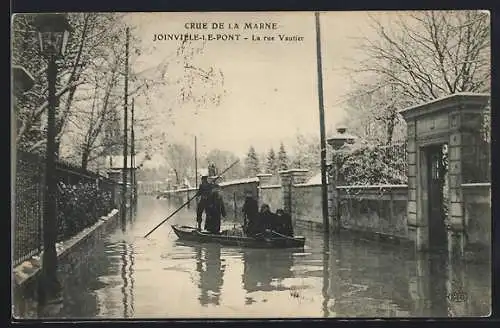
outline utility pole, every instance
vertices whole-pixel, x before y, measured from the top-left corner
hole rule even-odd
[[[198,176],[197,159],[197,138],[198,137],[194,136],[194,149],[195,155],[194,153],[195,159],[195,186],[198,187]]]
[[[125,59],[125,75],[124,98],[124,124],[123,155],[122,184],[122,191],[121,214],[122,228],[124,228],[126,223],[126,203],[127,199],[126,195],[127,189],[127,173],[128,141],[127,137],[128,119],[128,84],[129,62],[129,29],[127,26],[126,30]]]
[[[132,98],[131,111],[131,164],[131,175],[130,179],[131,183],[130,204],[130,220],[132,220],[133,214],[133,206],[135,206],[135,191],[136,193],[135,186],[135,149],[134,122],[134,116],[135,100],[136,99]]]
[[[322,69],[321,46],[320,23],[319,12],[315,12],[316,32],[317,65],[318,77],[318,86],[319,108],[320,132],[321,161],[321,172],[322,194],[322,204],[323,224],[325,233],[329,233],[328,206],[328,200],[326,162],[326,145],[325,128],[324,113],[323,90]]]

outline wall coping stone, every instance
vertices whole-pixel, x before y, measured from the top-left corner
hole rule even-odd
[[[69,251],[88,238],[94,231],[111,219],[116,217],[119,212],[117,209],[113,209],[108,215],[100,217],[98,221],[93,225],[84,229],[71,238],[62,242],[58,242],[56,245],[57,257],[60,258],[66,255]],[[13,279],[16,286],[20,286],[24,284],[39,273],[41,270],[43,254],[43,250],[40,254],[34,256],[13,268]]]
[[[298,173],[306,173],[310,171],[306,169],[290,169],[288,170],[283,170],[278,172],[281,176],[281,174]]]
[[[408,188],[408,184],[393,184],[395,185],[389,184],[381,184],[379,185],[362,185],[342,186],[338,186],[335,188],[340,189],[375,189],[392,188],[396,189],[397,188]]]
[[[279,185],[265,185],[263,186],[258,187],[261,189],[271,189],[280,188],[283,186]]]
[[[246,178],[235,180],[223,182],[219,183],[220,186],[226,186],[242,184],[250,183],[259,182],[259,179],[256,177],[252,178]]]
[[[480,187],[487,188],[491,188],[491,183],[465,183],[460,185],[462,186],[460,187],[467,188],[473,188]]]
[[[294,187],[305,187],[318,186],[322,186],[322,184],[320,183],[300,183],[296,184],[293,184]]]

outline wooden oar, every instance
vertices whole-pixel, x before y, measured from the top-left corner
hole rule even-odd
[[[154,228],[143,237],[146,238],[164,223],[172,217],[188,204],[195,198],[199,195],[199,192],[195,192],[197,193],[192,197],[166,218],[161,222]],[[218,179],[227,171],[235,165],[235,164],[239,162],[239,158],[227,168],[220,174],[215,178],[213,182],[214,182]]]

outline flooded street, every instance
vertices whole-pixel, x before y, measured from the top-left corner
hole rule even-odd
[[[143,236],[176,208],[165,201],[143,196],[139,201],[137,215],[124,232],[119,228],[104,239],[82,251],[78,263],[60,263],[61,275],[64,286],[64,303],[50,315],[59,318],[241,318],[261,317],[276,318],[299,317],[355,317],[484,316],[489,314],[491,301],[490,264],[447,264],[444,256],[417,255],[402,246],[364,240],[354,236],[331,237],[329,242],[324,243],[323,232],[307,231],[295,231],[307,238],[304,251],[290,250],[260,250],[225,247],[209,244],[185,244],[178,241],[169,225],[176,224],[195,225],[192,210],[183,210],[145,239]]]

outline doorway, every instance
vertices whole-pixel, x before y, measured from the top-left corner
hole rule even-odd
[[[427,146],[427,156],[428,212],[429,246],[430,250],[437,251],[445,251],[447,247],[446,217],[448,213],[448,173],[448,148],[446,144]]]

